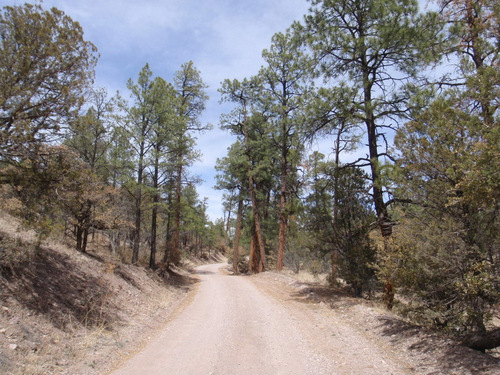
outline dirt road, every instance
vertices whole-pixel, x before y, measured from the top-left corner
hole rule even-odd
[[[323,327],[314,319],[309,319],[307,306],[298,307],[264,293],[247,277],[239,277],[223,274],[218,270],[224,265],[210,265],[197,268],[201,284],[193,302],[140,352],[121,366],[113,375],[140,374],[350,374],[412,374],[408,365],[399,361],[350,327]]]

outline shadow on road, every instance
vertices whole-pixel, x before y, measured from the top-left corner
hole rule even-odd
[[[215,273],[211,271],[201,270],[197,270],[193,273],[201,275],[215,274]]]

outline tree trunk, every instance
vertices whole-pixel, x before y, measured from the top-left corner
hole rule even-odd
[[[283,270],[283,266],[285,255],[285,250],[286,234],[288,227],[288,220],[286,211],[287,191],[287,164],[286,155],[282,155],[281,178],[281,186],[280,209],[280,224],[278,238],[278,259],[276,263],[276,269],[279,271]]]
[[[267,267],[267,263],[265,255],[265,248],[261,230],[259,214],[257,201],[255,192],[255,188],[253,178],[250,172],[251,167],[249,167],[248,174],[249,191],[251,199],[254,221],[255,234],[259,248],[260,258],[259,262],[258,267],[252,267],[252,272],[260,272],[264,271]],[[246,109],[246,103],[243,106],[243,128],[245,148],[248,155],[249,161],[251,160],[250,155],[250,148],[248,138],[247,116]]]
[[[378,147],[377,142],[378,141],[377,128],[373,111],[372,100],[372,91],[373,83],[370,78],[370,74],[365,66],[363,70],[365,114],[365,122],[367,130],[369,154],[370,158],[370,167],[373,186],[373,197],[379,228],[384,239],[384,251],[389,253],[389,239],[392,234],[392,229],[393,223],[388,214],[387,210],[387,206],[384,200],[381,182]],[[391,310],[393,306],[394,296],[394,286],[389,275],[387,275],[386,279],[384,300],[388,309]]]
[[[287,194],[287,167],[286,158],[287,157],[283,156],[283,161],[281,181],[280,213],[279,235],[278,240],[277,270],[280,271],[283,269],[284,263],[284,257],[286,237],[288,220],[286,210]]]
[[[177,169],[176,186],[175,209],[174,235],[173,238],[173,246],[171,250],[171,258],[174,264],[177,264],[180,260],[180,233],[181,211],[182,183],[182,164],[179,160],[179,164]]]
[[[225,222],[226,223],[225,228],[225,239],[227,240],[229,236],[229,232],[231,219],[231,215],[233,200],[233,196],[231,193],[230,202],[229,200],[227,219]],[[224,214],[225,216],[225,213]]]
[[[393,284],[390,278],[391,277],[386,277],[384,291],[384,300],[386,303],[386,307],[390,310],[392,310],[394,301],[394,289]]]
[[[257,248],[258,246],[258,241],[254,232],[251,239],[250,251],[249,260],[249,273],[258,273],[259,268],[261,263],[260,260],[259,252]]]
[[[169,261],[168,256],[169,258],[169,250],[170,250],[172,246],[171,231],[171,214],[170,210],[171,204],[171,194],[169,194],[168,197],[168,203],[169,209],[167,213],[166,224],[166,234],[165,251],[163,257],[163,263],[167,263]]]
[[[142,204],[142,190],[139,186],[136,199],[135,214],[135,222],[134,235],[133,250],[131,263],[135,265],[138,263],[140,244],[141,238],[140,234],[141,230],[142,210],[141,208]]]
[[[332,252],[331,261],[331,268],[332,276],[331,274],[332,286],[335,285],[336,285],[337,281],[338,273],[338,251],[335,247]]]
[[[249,187],[252,204],[254,220],[255,234],[257,241],[256,245],[259,249],[259,261],[258,266],[252,270],[255,272],[263,272],[267,267],[265,252],[265,248],[260,224],[260,220],[257,201],[253,182],[253,178],[249,175]]]
[[[288,156],[289,144],[288,146],[289,131],[287,128],[287,123],[288,115],[284,114],[282,121],[282,126],[281,133],[282,131],[281,158],[281,173],[280,206],[280,217],[278,241],[277,267],[277,271],[282,271],[284,264],[284,256],[288,221],[287,206],[288,174]],[[286,98],[286,85],[283,85],[283,94]],[[286,108],[286,102],[282,104]]]
[[[254,265],[255,249],[254,239],[254,235],[252,235],[251,239],[249,256],[248,267],[248,271],[250,274],[254,273],[254,269],[255,269]]]
[[[135,213],[134,244],[133,245],[132,264],[136,265],[138,262],[140,246],[141,238],[141,232],[142,210],[142,194],[143,172],[143,161],[145,145],[143,141],[140,146],[139,160],[137,181],[138,187],[136,198]]]
[[[331,263],[331,270],[332,274],[331,279],[333,284],[336,284],[338,275],[339,239],[339,207],[340,203],[339,194],[340,164],[340,158],[341,148],[340,143],[343,132],[339,130],[336,137],[335,144],[335,159],[334,182],[334,191],[333,222],[333,227],[334,235],[337,239],[337,243],[335,244],[332,252]]]
[[[281,212],[280,215],[280,222],[279,229],[278,246],[277,267],[277,271],[282,271],[284,264],[284,256],[286,240],[287,226],[287,220],[285,212]]]
[[[83,231],[80,225],[75,225],[76,233],[76,250],[79,252],[83,251],[82,250],[82,243]]]
[[[233,273],[235,274],[239,274],[238,264],[239,262],[239,244],[241,231],[241,227],[243,210],[243,199],[240,198],[238,201],[237,217],[236,228],[235,236],[233,246]]]
[[[156,195],[155,196],[153,202],[152,216],[151,231],[151,235],[150,256],[149,267],[154,270],[156,267],[156,261],[157,243],[156,238],[157,240],[157,219],[158,209],[156,203],[157,205],[158,199]]]
[[[116,254],[116,249],[119,248],[120,244],[119,239],[119,233],[112,231],[109,235],[109,242],[110,252],[111,250],[112,254]]]
[[[154,188],[153,197],[152,219],[151,222],[151,233],[150,256],[149,267],[154,270],[156,267],[157,240],[157,225],[158,207],[159,197],[158,192],[159,166],[158,156],[155,161],[153,181],[153,190]]]
[[[83,230],[82,237],[82,244],[81,251],[82,253],[86,253],[87,243],[89,234],[88,232],[88,228],[86,228]]]

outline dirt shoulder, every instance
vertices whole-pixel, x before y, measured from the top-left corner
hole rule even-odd
[[[287,306],[291,314],[302,320],[309,319],[307,324],[322,328],[323,334],[310,337],[310,340],[323,342],[323,351],[352,351],[359,346],[359,342],[365,340],[390,357],[395,363],[399,363],[410,374],[455,374],[459,375],[488,374],[500,374],[500,359],[469,349],[450,339],[409,324],[372,302],[348,297],[340,292],[317,284],[299,282],[290,276],[270,271],[249,277],[262,291]],[[354,353],[355,358],[358,354],[368,355],[374,362],[379,354],[376,349],[371,353]],[[337,343],[340,334],[343,346]],[[347,368],[344,373],[350,373]],[[319,330],[310,330],[311,333]],[[360,352],[365,351],[361,347]]]

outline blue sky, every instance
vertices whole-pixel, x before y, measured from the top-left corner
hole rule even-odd
[[[209,86],[208,93],[210,97],[202,122],[214,124],[214,130],[198,136],[198,148],[204,157],[191,168],[192,174],[201,176],[205,183],[197,187],[201,199],[208,197],[208,213],[211,221],[223,216],[220,201],[222,192],[213,189],[216,159],[225,156],[227,148],[234,140],[218,128],[220,114],[228,111],[228,106],[219,105],[220,96],[217,90],[224,79],[241,79],[255,75],[262,64],[261,51],[268,48],[273,34],[287,29],[294,20],[301,20],[310,5],[307,0],[93,0],[44,0],[41,5],[45,8],[57,7],[81,24],[85,33],[85,38],[96,45],[100,54],[96,75],[96,85],[107,89],[109,94],[114,95],[118,89],[124,97],[129,97],[125,86],[128,78],[135,79],[143,66],[148,62],[154,74],[170,81],[183,63],[192,60],[201,73],[204,80]],[[10,0],[0,0],[0,5],[21,5],[26,1]]]

